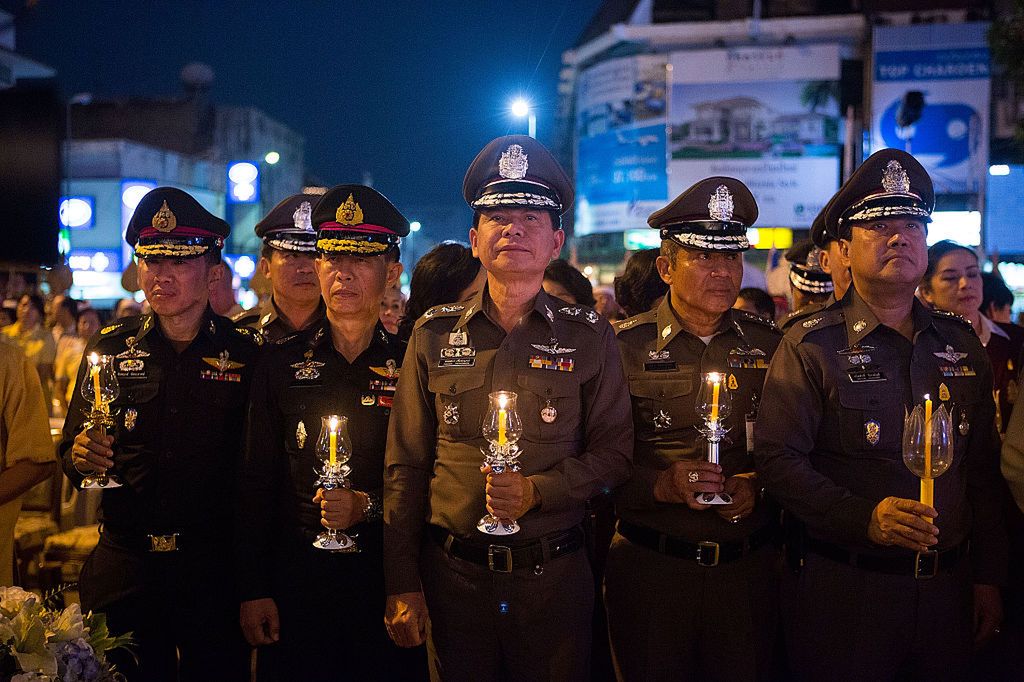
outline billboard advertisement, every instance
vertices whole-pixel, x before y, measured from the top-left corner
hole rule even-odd
[[[646,216],[667,203],[668,191],[666,156],[666,71],[664,57],[640,55],[601,62],[580,73],[577,94],[577,129],[575,234],[580,235],[619,231],[646,226]]]
[[[811,45],[807,46],[752,47],[676,52],[671,54],[672,82],[669,112],[670,194],[678,194],[699,180],[712,175],[732,176],[744,182],[756,197],[759,209],[758,226],[807,227],[838,187],[840,167],[839,146],[841,139],[839,104],[840,54],[838,45]]]
[[[936,24],[875,28],[873,36],[874,64],[872,96],[872,151],[888,147],[901,148],[915,155],[930,173],[937,193],[977,193],[982,186],[988,162],[989,112],[990,98],[989,57],[986,36],[990,24],[983,22],[961,24]]]

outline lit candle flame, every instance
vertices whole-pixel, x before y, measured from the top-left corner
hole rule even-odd
[[[99,355],[95,352],[94,352],[90,354],[89,359],[90,364],[95,366],[99,364]]]
[[[336,433],[338,429],[339,420],[336,416],[332,416],[329,421],[329,427],[330,431]]]
[[[504,394],[500,394],[498,397],[499,408],[504,409],[506,408],[508,401],[508,396]]]
[[[717,384],[721,383],[722,379],[721,374],[717,372],[713,372],[708,374],[708,379],[714,383]]]

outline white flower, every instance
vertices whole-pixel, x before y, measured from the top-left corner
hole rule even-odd
[[[21,588],[16,587],[0,587],[0,610],[10,617],[15,616],[27,602],[35,603],[38,599],[36,595]]]
[[[88,630],[85,626],[79,603],[72,603],[51,623],[52,633],[48,640],[58,642],[84,638],[87,634]]]

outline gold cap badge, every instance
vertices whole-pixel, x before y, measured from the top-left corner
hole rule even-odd
[[[351,193],[346,201],[339,206],[336,212],[336,222],[342,225],[359,225],[364,223],[364,218],[362,210],[358,203],[354,201],[353,195]]]
[[[152,227],[158,231],[166,233],[174,230],[177,226],[177,222],[176,217],[169,207],[165,199],[162,205],[152,219]]]

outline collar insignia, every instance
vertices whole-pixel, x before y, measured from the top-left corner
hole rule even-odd
[[[578,316],[581,314],[582,310],[579,306],[567,306],[559,309],[560,313],[572,316]]]
[[[867,325],[865,320],[859,320],[853,324],[853,328],[855,332],[859,333],[865,329]]]
[[[815,326],[821,322],[822,318],[818,317],[806,321],[801,324],[805,328],[811,328]]]

